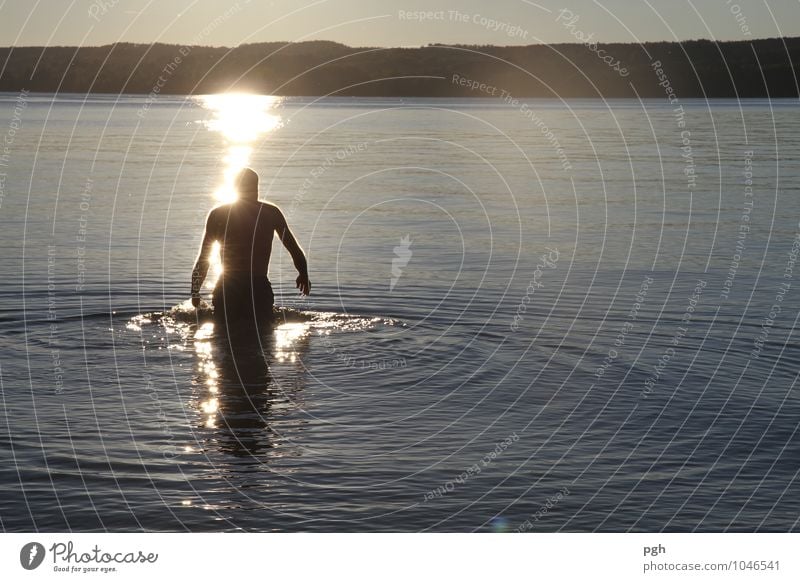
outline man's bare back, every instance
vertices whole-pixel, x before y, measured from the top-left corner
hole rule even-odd
[[[289,252],[299,273],[296,283],[299,290],[307,296],[310,292],[306,258],[279,208],[275,205],[258,201],[257,176],[252,170],[247,169],[242,171],[237,181],[240,199],[233,203],[214,208],[209,214],[200,253],[192,275],[192,302],[195,307],[199,305],[201,288],[210,266],[210,256],[215,242],[219,242],[222,267],[222,275],[214,291],[214,302],[215,312],[244,314],[271,311],[273,297],[271,287],[267,277],[273,237],[276,233]]]

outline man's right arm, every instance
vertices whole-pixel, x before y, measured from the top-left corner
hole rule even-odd
[[[210,257],[212,248],[215,241],[213,218],[213,211],[209,215],[206,222],[206,227],[199,255],[197,259],[192,273],[191,292],[192,303],[194,307],[198,307],[200,303],[200,292],[210,266]]]

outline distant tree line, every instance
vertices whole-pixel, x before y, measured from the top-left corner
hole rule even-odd
[[[511,46],[432,45],[416,48],[355,48],[327,41],[246,44],[235,48],[123,43],[97,47],[0,47],[0,91],[136,94],[202,94],[234,90],[296,96],[486,97],[507,94],[516,97],[611,98],[634,97],[665,97],[669,88],[679,97],[798,97],[798,64],[800,60],[800,37],[724,42],[700,40],[677,43],[614,44],[594,45],[574,44]]]

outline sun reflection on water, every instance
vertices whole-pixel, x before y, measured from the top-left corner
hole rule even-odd
[[[310,327],[308,323],[284,323],[276,327],[275,332],[275,356],[278,361],[282,362],[287,360],[293,362],[297,360],[297,344],[299,339],[308,335]]]
[[[192,338],[198,361],[198,386],[205,388],[201,396],[198,406],[204,420],[204,427],[217,429],[224,420],[224,407],[220,401],[226,397],[225,390],[231,391],[232,387],[227,386],[222,378],[220,365],[224,366],[224,355],[216,353],[215,348],[221,339],[215,337],[215,324],[207,321],[196,329]],[[300,351],[303,338],[308,338],[310,330],[310,324],[306,322],[280,323],[271,331],[272,338],[262,346],[272,348],[267,351],[267,359],[279,363],[300,361]],[[254,372],[237,366],[231,375],[238,382],[247,382],[248,372]],[[269,364],[259,357],[258,361],[268,370]],[[255,359],[247,358],[243,364],[251,364]],[[223,345],[228,341],[223,339]],[[267,390],[266,384],[262,389]]]
[[[237,455],[246,455],[251,459],[256,453],[268,450],[271,456],[284,454],[275,448],[287,443],[272,429],[305,406],[305,392],[309,347],[323,335],[329,353],[346,354],[344,350],[337,350],[331,337],[336,333],[367,331],[379,325],[396,325],[394,320],[356,316],[327,312],[300,312],[288,308],[276,309],[274,323],[259,330],[237,330],[214,320],[209,305],[203,304],[196,310],[188,299],[165,312],[150,312],[132,316],[126,323],[124,333],[153,339],[153,347],[148,340],[146,349],[161,349],[161,345],[194,354],[192,380],[192,408],[198,426],[204,427],[197,447],[185,450],[187,454],[201,452],[207,446],[220,447]],[[302,422],[294,418],[291,430],[302,428]]]
[[[226,151],[222,158],[225,164],[222,183],[214,194],[216,201],[226,203],[235,201],[237,196],[233,186],[234,179],[238,172],[249,164],[256,140],[281,126],[281,117],[273,112],[282,101],[282,97],[242,93],[223,93],[202,96],[198,98],[201,105],[212,113],[211,118],[202,122],[208,130],[222,135],[226,143]]]

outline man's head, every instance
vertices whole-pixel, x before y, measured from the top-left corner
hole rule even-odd
[[[235,180],[235,187],[241,199],[254,201],[258,199],[258,174],[250,168],[245,168],[239,172]]]

